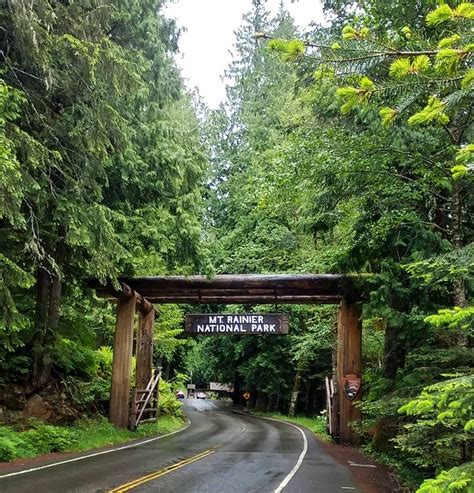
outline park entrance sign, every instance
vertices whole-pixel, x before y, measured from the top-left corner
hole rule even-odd
[[[98,280],[91,280],[90,285],[101,296],[116,302],[117,308],[110,405],[110,421],[119,427],[126,427],[130,421],[130,380],[133,350],[136,350],[136,390],[144,393],[149,392],[148,383],[154,382],[152,367],[153,343],[153,326],[160,309],[155,304],[235,305],[318,304],[335,304],[339,306],[337,322],[337,366],[333,381],[330,403],[332,426],[332,434],[339,437],[342,442],[354,443],[358,440],[350,423],[360,421],[360,409],[357,403],[361,396],[361,318],[360,307],[362,278],[343,274],[244,274],[240,275],[218,275],[212,278],[201,276],[157,276],[130,278],[121,278],[112,283],[103,284]],[[194,315],[187,318],[188,331],[197,335],[244,334],[262,335],[285,334],[288,330],[288,318],[282,314],[228,314]],[[139,312],[137,331],[135,327],[135,311]],[[143,400],[141,394],[136,402]]]
[[[244,335],[264,335],[288,334],[288,314],[260,314],[250,313],[248,314],[194,314],[186,315],[186,322],[185,327],[187,332],[199,335],[221,335],[225,334]]]

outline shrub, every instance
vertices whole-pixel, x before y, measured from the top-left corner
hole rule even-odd
[[[45,453],[63,451],[70,448],[77,440],[76,434],[68,428],[49,425],[37,422],[31,422],[32,428],[26,431],[17,431],[10,427],[0,427],[0,461],[11,461],[18,457],[30,457]]]
[[[5,438],[1,438],[3,439],[0,442],[0,461],[4,462],[9,461],[15,458],[15,446],[13,442],[12,441]]]
[[[54,365],[61,375],[73,375],[88,378],[92,378],[97,372],[97,361],[96,352],[92,349],[82,345],[65,337],[60,337],[56,342],[52,354]]]
[[[74,431],[64,427],[54,426],[40,423],[42,424],[34,424],[33,428],[27,431],[21,433],[22,438],[29,448],[35,452],[35,454],[40,454],[52,452],[60,452],[69,448],[77,442],[77,437]]]
[[[435,472],[451,468],[471,459],[470,454],[470,443],[472,443],[474,429],[471,429],[472,411],[474,404],[474,375],[466,375],[451,379],[426,387],[417,398],[412,400],[400,408],[399,412],[415,418],[415,422],[404,425],[405,431],[394,440],[397,446],[417,468]]]
[[[182,411],[181,409],[182,403],[178,401],[172,389],[171,384],[161,379],[159,385],[159,408],[161,413],[166,414],[173,416],[182,417]]]
[[[113,349],[108,346],[103,346],[95,351],[96,355],[97,365],[97,374],[103,378],[110,379],[112,373],[113,353]]]
[[[424,481],[423,483],[417,491],[417,493],[441,493],[445,492],[462,493],[472,493],[474,490],[474,462],[469,462],[459,467],[455,467],[447,471],[443,471],[435,478]]]
[[[11,383],[17,381],[21,381],[30,371],[32,365],[32,361],[31,357],[23,355],[13,355],[7,352],[2,352],[0,348],[0,383]]]
[[[22,457],[34,456],[34,452],[25,441],[22,437],[22,433],[18,433],[12,427],[0,427],[0,461],[9,461],[21,456]]]
[[[127,429],[116,428],[104,417],[92,418],[84,418],[77,421],[73,427],[50,426],[36,421],[29,421],[30,428],[26,431],[18,431],[10,427],[0,427],[0,462],[10,461],[20,457],[31,457],[50,452],[73,451],[80,451],[112,444],[125,442],[130,439],[160,433],[165,433],[177,429],[182,426],[183,420],[173,416],[162,416],[157,422],[145,424],[133,432]]]
[[[111,348],[104,346],[93,352],[94,364],[90,368],[94,368],[94,372],[88,376],[88,380],[75,376],[70,376],[64,379],[68,390],[68,396],[72,403],[77,407],[84,410],[96,412],[106,412],[108,402],[110,394],[113,352]]]

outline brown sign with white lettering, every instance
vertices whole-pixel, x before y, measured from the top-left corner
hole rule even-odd
[[[198,314],[186,315],[186,331],[192,333],[199,335],[222,335],[226,334],[251,335],[257,335],[288,334],[288,314]]]

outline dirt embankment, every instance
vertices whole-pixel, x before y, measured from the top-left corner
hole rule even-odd
[[[320,441],[323,449],[339,463],[344,466],[349,467],[359,487],[366,493],[401,493],[407,491],[400,486],[393,473],[388,467],[378,463],[364,455],[358,448],[346,445],[338,445],[333,443]]]
[[[0,385],[0,424],[18,424],[27,423],[28,419],[32,418],[49,423],[60,424],[66,424],[75,420],[80,415],[80,411],[73,406],[65,391],[64,386],[57,382],[52,382],[51,384],[40,390],[35,389],[27,385],[23,386],[18,384],[6,385]]]

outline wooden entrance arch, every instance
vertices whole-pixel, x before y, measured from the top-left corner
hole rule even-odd
[[[360,411],[355,404],[360,398],[360,391],[354,394],[353,387],[361,379],[361,326],[360,311],[356,304],[359,298],[351,276],[338,274],[275,274],[271,275],[219,275],[211,279],[203,276],[174,276],[123,278],[119,279],[121,290],[117,290],[110,285],[104,286],[97,282],[92,283],[99,296],[117,300],[117,319],[116,323],[110,408],[110,419],[116,426],[125,427],[129,425],[130,393],[130,375],[133,341],[133,321],[136,308],[140,312],[139,326],[137,332],[136,353],[137,367],[136,372],[137,388],[142,388],[150,379],[153,336],[153,323],[157,312],[152,303],[255,304],[339,304],[337,337],[338,341],[337,360],[336,398],[333,404],[332,414],[334,418],[333,425],[342,442],[353,443],[356,438],[349,423],[360,420]]]

